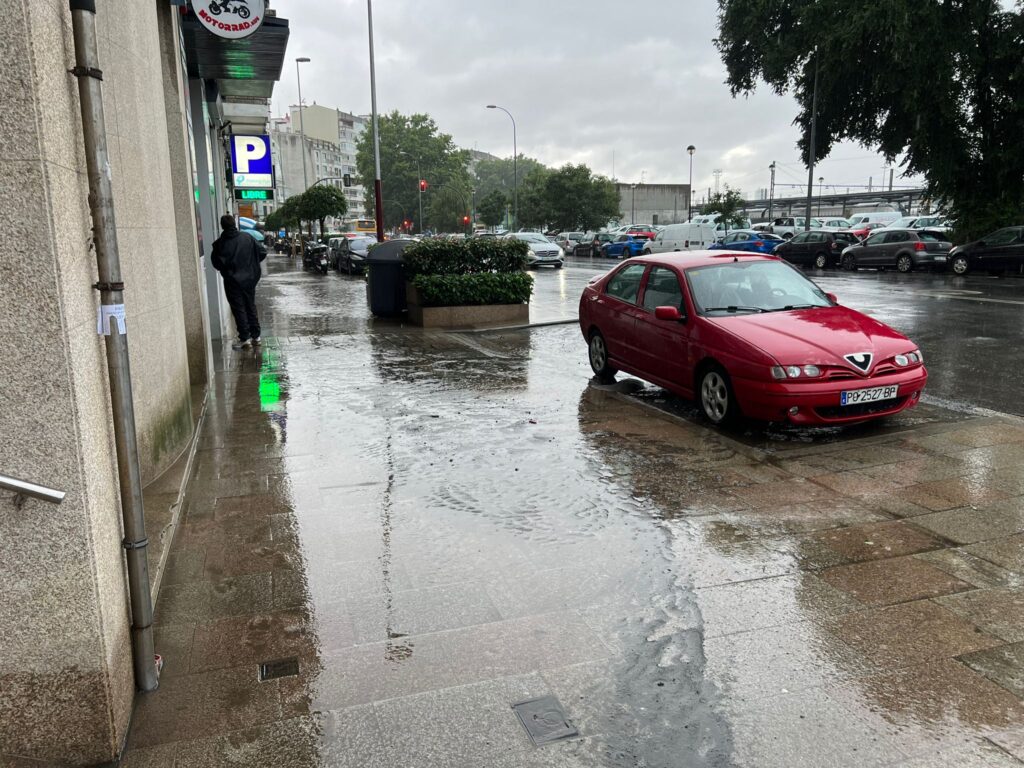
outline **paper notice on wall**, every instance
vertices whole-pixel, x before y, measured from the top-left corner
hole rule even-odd
[[[118,332],[121,336],[126,334],[125,315],[125,304],[116,304],[114,305],[100,305],[98,309],[97,332],[100,335],[110,335],[111,321],[115,319],[117,326]]]

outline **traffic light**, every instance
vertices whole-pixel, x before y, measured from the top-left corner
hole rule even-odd
[[[463,218],[463,223],[468,226],[470,219],[471,218],[467,215],[466,214]]]
[[[421,192],[426,191],[428,186],[427,181],[422,179],[421,179],[419,183],[419,188]]]

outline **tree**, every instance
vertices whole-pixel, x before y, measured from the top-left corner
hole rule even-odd
[[[843,0],[719,0],[719,37],[716,43],[729,73],[727,81],[733,94],[749,94],[761,79],[778,93],[794,92],[800,107],[795,121],[804,134],[798,145],[806,158],[816,71],[819,79],[815,155],[824,158],[837,141],[852,140],[879,150],[891,161],[902,154],[905,172],[925,176],[930,196],[944,202],[958,221],[961,237],[979,235],[1024,216],[1024,143],[1019,140],[1024,121],[1024,62],[1020,41],[1024,35],[1024,8],[985,0],[864,0],[853,14]]]
[[[422,193],[424,217],[433,207],[432,192],[445,184],[464,191],[470,189],[470,177],[467,169],[469,153],[456,147],[451,136],[440,132],[432,118],[424,114],[403,115],[395,111],[379,117],[382,190],[385,203],[384,211],[385,229],[395,229],[402,225],[403,209],[416,224],[415,229],[422,232],[425,223],[420,221],[419,192],[420,174],[428,182],[427,190]],[[357,144],[357,166],[360,183],[372,190],[375,173],[372,129],[363,132]],[[371,193],[366,200],[366,215],[374,216],[374,199]],[[389,205],[393,200],[399,205]]]
[[[495,227],[503,221],[506,213],[506,207],[508,204],[508,199],[504,193],[499,190],[494,189],[483,197],[478,206],[478,211],[481,220],[487,227]]]
[[[549,174],[545,182],[546,213],[544,222],[561,230],[577,230],[588,231],[606,226],[609,220],[620,217],[619,198],[614,184],[604,177],[594,176],[588,166],[568,164]]]
[[[515,223],[517,228],[540,228],[549,223],[550,211],[546,187],[550,171],[543,167],[533,169],[528,176],[520,179],[518,195],[518,219]]]
[[[725,192],[715,192],[703,208],[703,213],[708,214],[714,213],[719,215],[719,221],[725,225],[727,235],[730,227],[739,228],[744,225],[746,218],[742,193],[725,185]]]
[[[507,195],[509,200],[513,199],[514,179],[514,170],[517,164],[518,170],[518,177],[520,186],[526,177],[539,168],[544,168],[543,164],[532,158],[527,157],[520,153],[518,157],[518,163],[514,164],[512,158],[485,158],[476,162],[472,169],[475,180],[475,188],[479,196],[486,196],[494,191],[499,191]]]
[[[271,230],[287,229],[300,224],[300,219],[298,211],[298,206],[299,196],[293,196],[283,203],[266,217],[265,224],[266,229]]]
[[[454,185],[445,184],[431,189],[429,208],[426,217],[432,229],[439,232],[463,232],[466,228],[464,217],[470,215],[469,199],[470,195],[468,189],[461,189]]]
[[[318,221],[321,239],[324,235],[324,221],[328,216],[341,217],[347,213],[348,209],[347,201],[343,192],[337,188],[329,185],[319,184],[311,187],[296,198],[291,198],[296,201],[298,217],[305,221]]]

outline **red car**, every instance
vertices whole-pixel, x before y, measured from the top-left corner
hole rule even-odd
[[[921,353],[911,340],[870,317],[840,305],[794,267],[774,256],[728,251],[693,251],[629,259],[588,285],[581,296],[579,317],[594,372],[605,379],[621,369],[698,402],[707,418],[716,425],[736,421],[742,416],[753,420],[808,425],[852,423],[894,414],[917,404],[928,377]]]
[[[861,240],[863,240],[869,236],[873,230],[879,229],[885,227],[887,224],[880,222],[872,222],[864,224],[856,225],[849,230],[851,233]]]

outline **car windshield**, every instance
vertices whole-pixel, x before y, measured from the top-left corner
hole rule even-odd
[[[894,229],[899,229],[911,227],[917,221],[917,217],[902,217],[889,225],[889,228]]]
[[[354,238],[349,242],[352,249],[360,250],[369,248],[369,246],[376,243],[376,238],[361,237]]]
[[[550,241],[542,235],[535,233],[517,233],[515,237],[526,242],[543,243],[547,244]]]
[[[740,313],[769,312],[803,308],[824,307],[832,305],[823,291],[794,268],[779,261],[746,261],[691,268],[685,272],[698,313],[719,316]]]

